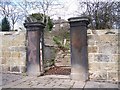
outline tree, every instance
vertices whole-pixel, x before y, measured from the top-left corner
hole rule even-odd
[[[46,23],[46,27],[44,28],[50,28],[48,25],[48,23],[51,24],[49,21],[51,16],[55,15],[55,13],[53,13],[53,10],[60,8],[58,7],[61,6],[61,9],[63,7],[61,3],[60,4],[59,0],[37,0],[33,3],[31,4],[33,4],[32,7],[42,13],[43,13],[43,23]],[[49,16],[50,16],[50,17],[49,18]]]
[[[10,25],[8,20],[5,16],[2,21],[2,31],[10,31]]]
[[[94,29],[107,29],[116,28],[113,26],[118,26],[117,22],[118,23],[120,19],[120,17],[118,13],[120,12],[120,3],[118,2],[111,2],[113,1],[107,2],[102,2],[92,1],[94,2],[90,1],[86,1],[88,2],[79,2],[80,7],[79,10],[83,9],[84,8],[86,8],[86,10],[84,9],[84,11],[80,13],[80,15],[85,16],[87,16],[91,18],[91,28]]]
[[[1,0],[0,3],[0,11],[1,13],[0,14],[4,17],[8,17],[10,12],[10,8],[11,2],[8,0],[3,1],[5,0]]]
[[[35,9],[39,9],[37,10],[45,15],[47,15],[47,16],[42,19],[45,19],[46,18],[47,21],[45,22],[47,23],[49,17],[46,17],[49,16],[55,15],[53,12],[53,10],[60,8],[59,7],[60,5],[62,9],[63,5],[58,1],[60,0],[36,0],[33,6]],[[51,15],[50,15],[51,11],[53,13]]]
[[[9,19],[12,27],[12,30],[14,30],[14,27],[17,21],[22,18],[22,14],[18,6],[13,2],[9,0],[1,0],[0,3],[0,15]]]
[[[36,11],[37,14],[38,12],[43,14],[42,20],[43,24],[44,22],[46,26],[45,25],[45,29],[49,29],[48,28],[50,29],[52,27],[52,23],[50,23],[51,19],[50,21],[50,17],[56,15],[56,14],[53,10],[60,8],[64,7],[63,6],[59,1],[60,0],[36,0],[32,1],[28,0],[30,1],[26,0],[21,1],[23,2],[18,2],[18,4],[23,12],[24,12],[24,16],[27,18],[29,15],[30,13],[31,15],[30,11],[34,11],[32,12]],[[49,23],[49,27],[48,25]]]
[[[18,20],[19,20],[23,17],[21,12],[18,10],[16,10],[16,12],[11,13],[9,19],[10,17],[12,28],[13,31],[15,26],[15,25]]]
[[[23,17],[27,17],[29,14],[29,12],[35,9],[34,4],[35,6],[35,2],[28,0],[30,1],[26,0],[21,1],[23,2],[17,2],[17,4],[20,8],[21,12],[24,12],[22,14],[25,16]]]
[[[46,29],[49,31],[51,31],[53,26],[52,20],[51,20],[49,16],[39,13],[35,13],[28,16],[31,18],[32,18],[36,19],[38,22],[42,22],[44,20],[44,22],[47,27]],[[46,21],[46,18],[44,19],[44,17],[49,17],[48,18],[48,22],[46,24],[47,19]]]
[[[48,30],[51,31],[53,27],[53,23],[51,19],[49,18],[51,17],[48,17],[48,21],[47,26],[48,26]]]

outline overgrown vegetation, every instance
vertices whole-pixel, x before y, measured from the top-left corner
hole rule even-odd
[[[2,24],[1,28],[2,26],[2,31],[10,31],[10,25],[8,20],[7,17],[4,17],[2,20]]]
[[[109,1],[103,2],[102,1],[100,2],[99,0],[97,1],[93,1],[93,2],[90,0],[83,2],[82,2],[79,0],[79,10],[77,11],[81,11],[77,14],[84,16],[87,16],[91,18],[90,27],[92,29],[113,29],[111,28],[119,29],[120,27],[120,14],[119,16],[120,10],[120,2]],[[85,9],[86,7],[86,11]]]
[[[69,50],[70,48],[69,44],[70,46],[70,35],[68,31],[62,31],[64,32],[60,31],[62,32],[59,31],[55,36],[54,34],[53,40],[57,45],[59,49],[65,51],[65,50]],[[66,38],[66,43],[64,43],[64,41]]]
[[[30,18],[34,18],[35,19],[39,22],[43,22],[46,26],[46,30],[49,31],[51,31],[53,26],[52,19],[51,21],[50,17],[41,13],[36,13],[29,15]]]

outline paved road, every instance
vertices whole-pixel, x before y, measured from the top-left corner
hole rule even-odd
[[[76,88],[109,88],[108,90],[111,88],[113,88],[112,90],[118,90],[114,88],[117,88],[118,88],[118,84],[109,83],[103,82],[99,82],[89,81],[85,82],[70,80],[70,79],[68,75],[49,75],[37,77],[33,76],[35,77],[31,76],[26,76],[11,74],[2,74],[2,84],[0,86],[3,88],[65,88],[69,89]]]

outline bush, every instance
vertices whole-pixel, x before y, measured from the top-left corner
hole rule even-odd
[[[65,51],[65,50],[69,50],[69,48],[70,50],[69,45],[63,46],[63,44],[61,42],[62,39],[58,36],[54,36],[53,39],[53,40],[57,45],[59,49]]]
[[[50,18],[49,16],[48,18],[48,23],[47,23],[49,31],[51,31],[53,27],[53,23],[51,19]]]
[[[53,26],[53,23],[49,16],[45,15],[41,13],[36,13],[29,15],[30,18],[34,18],[35,19],[39,22],[43,22],[46,26],[47,31],[51,31]],[[47,21],[48,18],[48,23]]]
[[[60,39],[58,37],[54,36],[53,41],[59,46],[61,46]]]
[[[2,21],[2,31],[10,31],[10,25],[8,20],[5,16]]]

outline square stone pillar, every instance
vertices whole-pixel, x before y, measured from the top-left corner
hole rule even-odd
[[[70,31],[71,47],[71,79],[75,80],[86,81],[88,78],[88,59],[87,44],[87,27],[89,23],[89,19],[85,17],[76,17],[72,18],[68,19],[68,20],[70,24]]]
[[[24,24],[24,25],[27,31],[27,60],[26,65],[27,63],[27,75],[33,75],[37,76],[41,74],[43,72],[42,68],[44,67],[40,65],[42,64],[41,63],[40,59],[42,55],[40,55],[40,39],[43,39],[43,36],[44,24],[39,22],[27,22],[25,23]]]

